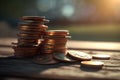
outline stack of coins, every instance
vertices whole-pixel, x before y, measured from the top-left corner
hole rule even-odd
[[[39,40],[44,34],[45,36],[46,31],[48,27],[49,26],[44,25],[44,21],[45,22],[49,21],[44,18],[46,17],[32,16],[24,16],[21,18],[24,22],[19,25],[19,30],[21,31],[17,34],[18,38],[18,43],[15,43],[13,47],[13,48],[15,52],[15,56],[18,57],[31,57],[35,55],[36,53],[37,55],[37,51],[39,46]]]
[[[68,39],[68,38],[72,37],[67,35],[69,35],[69,31],[67,30],[49,30],[47,31],[45,36],[43,36],[43,40],[40,45],[41,49],[40,47],[41,51],[40,49],[41,53],[49,53],[47,54],[52,53],[58,52],[61,53],[66,53],[67,50],[66,43]]]
[[[38,63],[39,64],[54,64],[60,62],[58,60],[54,59],[55,56],[56,56],[56,57],[61,59],[61,54],[62,56],[62,57],[66,57],[65,60],[70,61],[72,61],[70,59],[65,56],[67,49],[66,45],[68,37],[69,38],[71,37],[67,35],[69,35],[69,31],[67,30],[49,30],[47,31],[46,32],[46,33],[43,37],[43,41],[41,41],[39,52],[40,54],[34,58],[34,62]],[[54,55],[52,54],[56,53],[57,55],[58,56]]]

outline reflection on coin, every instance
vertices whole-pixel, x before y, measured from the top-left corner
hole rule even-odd
[[[36,21],[40,20],[45,19],[45,16],[23,16],[22,19],[25,20],[38,20]]]
[[[29,20],[36,21],[40,21],[49,22],[49,20],[47,20],[46,21],[45,16],[24,16],[23,15],[22,20]]]
[[[104,64],[103,62],[99,61],[82,61],[81,64],[82,67],[93,68],[102,68]]]
[[[59,38],[64,39],[64,38],[67,39],[72,37],[70,36],[58,36],[54,35],[56,36],[43,36],[43,38],[56,39],[56,38],[59,39]]]
[[[25,36],[30,37],[39,37],[39,35],[35,34],[37,35],[33,34],[17,34],[17,36],[27,37]]]
[[[13,43],[12,41],[12,46],[15,47],[22,47],[20,46],[24,47],[22,48],[29,47],[27,48],[32,47],[30,48],[34,47],[32,48],[38,47],[38,44],[32,44],[28,43],[30,44],[26,43],[21,43],[23,42],[19,43]]]
[[[92,58],[95,59],[101,59],[105,60],[110,59],[110,55],[102,54],[95,54],[97,55],[92,55]]]
[[[69,35],[69,31],[67,30],[49,30],[45,33],[48,35],[63,35],[66,36],[64,35]]]
[[[53,54],[54,58],[60,61],[67,62],[74,62],[77,61],[73,59],[67,55],[62,53],[56,53],[58,52],[54,53]]]
[[[18,33],[21,34],[40,34],[40,32],[39,32],[33,31],[35,32],[27,31],[22,31],[22,30]]]
[[[39,47],[24,47],[16,46],[11,47],[13,48],[15,52],[14,55],[17,57],[32,57],[37,54],[38,48]]]
[[[41,64],[54,64],[60,62],[58,61],[54,59],[53,60],[53,55],[51,54],[42,54],[44,55],[39,55],[35,57],[33,61],[36,63]]]
[[[72,57],[79,60],[91,60],[92,58],[93,57],[88,54],[84,52],[73,50],[68,50],[68,54]]]

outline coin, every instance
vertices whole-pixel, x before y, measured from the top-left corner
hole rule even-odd
[[[33,37],[25,36],[27,37],[23,36],[25,37],[22,36],[18,36],[18,39],[29,39],[27,40],[31,39],[29,40],[33,39],[38,40],[40,38],[35,36]]]
[[[36,39],[25,39],[21,38],[23,39],[19,38],[18,41],[19,43],[23,42],[27,43],[31,42],[29,43],[38,43],[38,40]]]
[[[92,58],[95,59],[101,59],[106,60],[110,59],[110,55],[102,54],[95,54],[97,55],[92,55]]]
[[[98,68],[102,68],[104,64],[103,62],[99,61],[82,61],[81,64],[82,67],[92,68],[96,68],[94,69]]]
[[[39,21],[39,23],[35,23],[23,22],[25,23],[20,23],[19,26],[22,27],[28,27],[26,26],[33,28],[39,28],[37,27],[41,24],[42,25]]]
[[[39,55],[34,58],[33,61],[34,62],[38,64],[55,64],[60,62],[58,61],[54,59],[53,60],[53,55],[51,54],[42,54],[44,55]]]
[[[31,25],[26,25],[28,26],[24,25],[23,25],[18,28],[21,30],[25,30],[29,29],[38,30],[36,29],[40,30],[44,30],[48,28],[48,26],[44,25],[39,25],[41,24],[37,25],[34,25],[34,27],[32,23]]]
[[[28,37],[39,37],[39,35],[31,34],[17,34],[17,36]]]
[[[37,47],[39,45],[35,43],[29,43],[22,42],[18,43],[12,43],[12,46],[18,47],[16,46],[25,47]]]
[[[49,42],[41,41],[41,45],[45,45],[58,46],[66,46],[66,44],[64,43],[59,43]]]
[[[45,16],[24,16],[23,15],[22,20],[36,20],[36,21],[45,19]]]
[[[54,40],[50,39],[46,40],[45,38],[44,42],[47,43],[58,43],[58,42],[62,44],[66,44],[67,40]]]
[[[17,57],[32,57],[37,54],[38,51],[38,47],[29,47],[31,46],[27,47],[24,47],[16,46],[11,47],[13,48],[15,52],[14,55]]]
[[[48,30],[46,33],[46,35],[69,35],[69,31],[67,30]]]
[[[40,21],[49,22],[49,20],[47,20],[46,21],[45,16],[24,16],[23,15],[22,20],[29,20],[36,21]]]
[[[46,44],[59,45],[66,45],[68,43],[60,41],[58,44],[58,42],[46,41],[41,41],[45,44],[46,42]]]
[[[91,60],[92,58],[93,57],[88,54],[84,52],[73,50],[68,50],[68,54],[72,57],[79,60]]]
[[[56,38],[59,39],[59,38],[64,39],[64,38],[67,39],[72,37],[70,36],[43,36],[43,38],[56,39]]]
[[[41,29],[28,29],[23,28],[19,29],[22,31],[26,31],[33,32],[31,31],[35,32],[38,32],[43,30]]]
[[[42,32],[36,31],[32,31],[34,32],[28,31],[21,30],[19,33],[20,34],[40,34]]]
[[[59,43],[55,44],[50,43],[46,43],[42,41],[41,42],[40,46],[41,45],[44,46],[42,45],[46,46],[50,46],[59,47],[57,46],[62,47],[67,45],[65,44],[57,44]]]
[[[67,55],[66,53],[62,53],[56,52],[57,53],[53,53],[53,57],[58,60],[60,61],[67,62],[75,62],[76,60],[68,56]]]

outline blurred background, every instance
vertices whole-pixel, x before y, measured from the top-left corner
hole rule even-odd
[[[18,25],[20,21],[19,18],[23,16],[46,16],[46,18],[50,20],[50,23],[45,24],[49,26],[49,29],[66,29],[70,31],[70,35],[72,36],[72,40],[87,41],[99,41],[116,42],[120,42],[120,0],[0,0],[0,38],[14,38],[18,37],[16,35],[18,31]]]

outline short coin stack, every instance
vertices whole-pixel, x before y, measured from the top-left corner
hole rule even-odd
[[[46,30],[48,27],[49,26],[45,26],[43,23],[47,21],[49,21],[44,18],[46,17],[32,16],[23,16],[22,19],[24,22],[20,24],[19,28],[20,32],[17,34],[18,38],[18,43],[13,43],[13,48],[15,52],[15,56],[18,57],[31,57],[37,53],[39,43],[38,42],[41,37],[41,36],[45,34]]]
[[[69,35],[69,31],[67,30],[48,30],[46,33],[45,37],[44,35],[43,38],[45,40],[43,40],[40,45],[41,47],[41,51],[40,49],[41,53],[52,53],[57,52],[66,53],[67,49],[66,45],[68,38],[69,38],[71,37],[67,35]]]
[[[70,36],[69,35],[69,31],[67,30],[48,30],[47,32],[46,30],[46,35],[43,36],[43,41],[41,41],[40,48],[40,53],[35,59],[37,63],[42,64],[50,64],[58,62],[59,61],[54,60],[53,57],[53,53],[57,53],[59,56],[59,53],[63,55],[65,55],[67,53],[67,49],[66,45],[68,38],[72,37]],[[49,61],[48,61],[44,59],[49,59]]]

